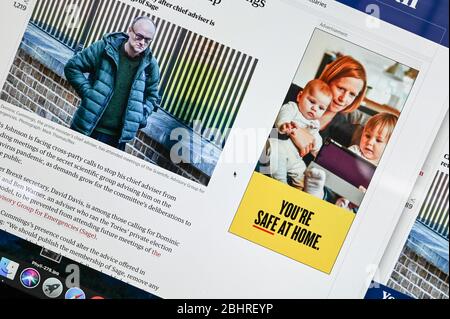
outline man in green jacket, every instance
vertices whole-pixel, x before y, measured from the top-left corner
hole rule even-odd
[[[160,78],[159,66],[149,47],[154,38],[156,31],[155,25],[149,17],[139,17],[134,20],[127,33],[114,33],[106,35],[100,40],[82,51],[69,60],[65,67],[65,74],[67,79],[81,97],[81,103],[72,120],[71,128],[77,131],[121,150],[125,150],[125,145],[136,137],[138,130],[147,126],[147,119],[154,109],[159,107],[160,99],[158,89]]]

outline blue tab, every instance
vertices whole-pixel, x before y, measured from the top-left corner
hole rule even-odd
[[[372,14],[374,5],[379,6],[380,19],[387,22],[444,46],[449,47],[449,36],[448,32],[449,16],[449,0],[336,0],[336,1],[356,9],[365,13]]]
[[[373,281],[370,288],[369,288],[365,297],[365,299],[370,300],[378,300],[385,299],[383,300],[394,299],[414,299],[414,298],[387,287],[381,284],[374,282]]]

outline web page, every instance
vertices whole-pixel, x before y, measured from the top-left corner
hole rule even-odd
[[[448,50],[441,27],[431,37],[384,21],[382,5],[365,7],[362,12],[336,1],[132,1],[2,1],[2,40],[12,44],[1,49],[0,168],[0,209],[2,281],[42,298],[363,298],[367,290],[448,107]],[[325,137],[322,130],[338,118],[336,129]],[[316,184],[304,177],[319,177]],[[339,64],[342,75],[332,69]]]

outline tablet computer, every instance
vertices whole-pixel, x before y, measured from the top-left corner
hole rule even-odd
[[[367,189],[375,173],[376,166],[362,157],[343,147],[331,139],[327,139],[320,151],[315,161],[320,166],[357,188],[363,187]]]

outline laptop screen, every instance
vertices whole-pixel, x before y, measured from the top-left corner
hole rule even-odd
[[[332,140],[326,140],[322,148],[317,157],[315,162],[332,173],[358,188],[362,186],[367,189],[374,174],[376,169],[376,166],[354,153],[342,147]]]

